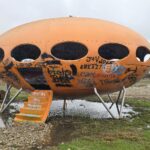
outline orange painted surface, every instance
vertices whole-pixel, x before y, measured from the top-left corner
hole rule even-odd
[[[28,102],[25,102],[24,107],[20,109],[20,113],[16,114],[15,121],[28,121],[40,123],[45,122],[49,113],[50,107],[52,102],[53,96],[53,92],[51,91],[34,91],[30,97],[29,96]]]
[[[0,46],[4,51],[5,55],[3,59],[0,64],[0,70],[1,78],[7,82],[18,88],[22,87],[25,90],[31,91],[35,90],[33,86],[27,82],[17,69],[20,68],[41,68],[45,79],[46,84],[49,86],[54,93],[55,96],[66,97],[78,97],[93,94],[93,88],[97,87],[98,91],[102,93],[106,93],[113,92],[120,90],[123,86],[128,87],[141,79],[145,73],[150,67],[150,60],[145,62],[138,61],[136,57],[136,51],[139,46],[142,46],[150,49],[150,45],[145,39],[135,32],[131,30],[126,27],[113,23],[96,19],[80,18],[76,18],[65,18],[51,19],[29,23],[11,30],[0,36]],[[51,50],[55,45],[59,43],[68,42],[68,41],[81,43],[87,47],[88,51],[87,55],[80,59],[76,60],[63,60],[55,57],[51,55]],[[41,52],[40,56],[37,59],[30,63],[18,61],[11,57],[11,52],[14,48],[21,44],[32,44],[38,46]],[[99,47],[108,43],[118,43],[124,45],[128,48],[129,52],[128,56],[124,57],[124,58],[117,61],[112,61],[101,57],[98,53]],[[51,56],[43,59],[41,55],[45,53]],[[73,73],[73,69],[71,67],[72,64],[76,69],[76,73]],[[51,64],[54,60],[59,62],[59,64]],[[121,70],[114,70],[118,68]]]

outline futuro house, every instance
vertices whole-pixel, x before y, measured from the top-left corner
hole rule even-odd
[[[85,18],[70,17],[68,18],[64,18],[50,19],[29,23],[15,28],[7,32],[0,36],[0,78],[16,88],[21,88],[27,91],[52,91],[54,95],[65,99],[68,98],[80,97],[94,94],[94,87],[101,94],[111,93],[113,92],[120,91],[123,87],[126,88],[130,86],[142,78],[145,73],[150,67],[150,44],[141,36],[135,32],[125,27],[118,24],[102,20]]]

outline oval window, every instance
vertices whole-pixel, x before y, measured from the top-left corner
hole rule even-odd
[[[4,52],[2,48],[0,48],[0,61],[2,61],[4,57]]]
[[[141,46],[137,48],[136,53],[136,57],[138,61],[145,62],[149,60],[150,60],[150,50],[147,48],[143,46]]]
[[[88,51],[87,47],[80,43],[76,42],[62,42],[64,43],[60,43],[54,46],[51,50],[52,55],[57,58],[59,59],[66,60],[76,60],[81,58],[85,56],[87,56],[85,55],[89,52]]]
[[[37,46],[30,44],[23,44],[19,45],[16,47],[11,51],[11,55],[15,60],[25,62],[30,62],[36,59],[40,56],[41,52],[39,48]]]
[[[115,43],[107,43],[109,44],[105,44],[101,46],[98,50],[99,55],[105,59],[110,60],[117,60],[115,61],[122,59],[127,56],[128,56],[129,52],[128,48],[125,46],[121,44]]]

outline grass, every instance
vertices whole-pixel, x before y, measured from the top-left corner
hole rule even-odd
[[[129,98],[131,99],[127,99],[127,103],[132,106],[135,107],[139,107],[137,108],[142,107],[148,108],[146,107],[150,108],[150,101],[146,100],[139,99],[135,99],[131,98],[133,99]]]
[[[94,140],[89,140],[89,141],[82,139],[84,140],[80,139],[82,140],[78,140],[74,141],[71,143],[67,145],[63,145],[59,147],[62,150],[69,150],[67,149],[74,150],[146,150],[146,149],[148,150],[149,148],[148,146],[144,146],[144,147],[140,144],[142,143],[138,143],[134,141],[124,140],[120,140],[118,139],[114,141],[110,142],[106,141]]]
[[[70,118],[60,119],[51,120],[51,122],[56,128],[57,132],[55,136],[56,137],[52,137],[55,142],[56,145],[52,147],[52,150],[149,150],[150,148],[150,101],[138,100],[133,100],[131,99],[127,101],[127,103],[133,106],[135,111],[139,111],[139,114],[131,119],[130,118],[126,119],[116,120],[109,119],[101,120],[96,120],[94,119],[92,120],[88,118]],[[71,131],[67,132],[69,131],[71,126]]]
[[[15,100],[26,100],[28,96],[28,93],[24,91],[22,91],[16,98]],[[12,87],[11,90],[10,94],[10,98],[11,98],[16,94],[18,90],[17,89]],[[0,84],[0,90],[1,90],[5,91],[6,89],[6,84],[5,83],[1,81]]]

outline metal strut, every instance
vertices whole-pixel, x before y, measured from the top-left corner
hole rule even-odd
[[[8,85],[6,89],[5,95],[0,109],[1,111],[3,109],[5,102],[6,101],[9,94],[10,94],[10,90],[12,86],[10,85]]]
[[[98,92],[95,86],[94,91],[95,93],[105,108],[113,119],[119,119],[116,117],[115,117],[111,111],[112,106],[115,104],[116,104],[116,106],[119,118],[123,118],[122,117],[122,111],[124,104],[125,99],[126,91],[125,87],[124,87],[120,90],[116,100],[115,102],[109,94],[107,94],[108,96],[109,101],[112,103],[110,107],[107,107],[107,106],[104,101],[103,99]],[[119,105],[120,101],[121,103],[120,108]]]
[[[8,96],[10,92],[10,90],[12,86],[10,85],[9,85],[6,92],[1,106],[0,111],[1,115],[8,107],[15,99],[20,93],[22,90],[22,88],[20,88],[14,96],[9,100],[8,101],[7,105],[6,102]]]
[[[63,108],[63,117],[65,117],[66,110],[67,104],[66,99],[64,99]]]

